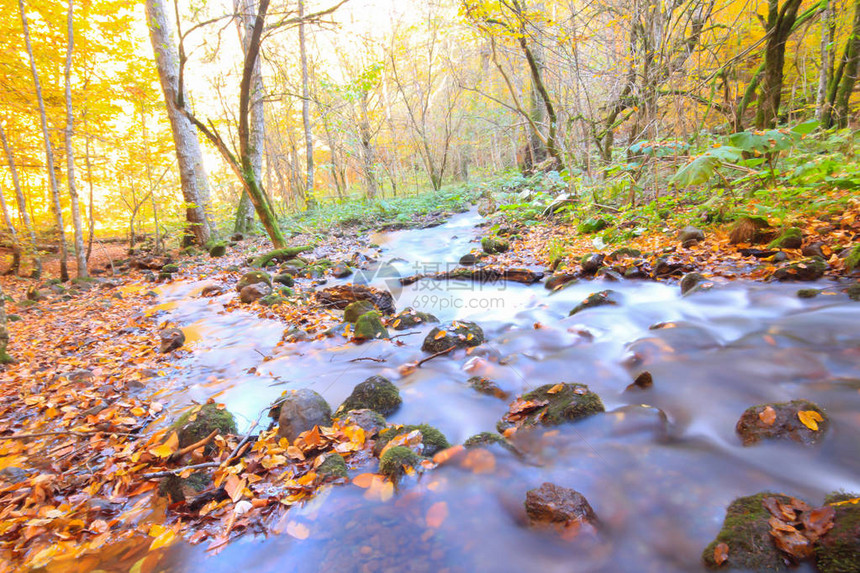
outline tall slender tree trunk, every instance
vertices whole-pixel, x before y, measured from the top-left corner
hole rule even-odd
[[[9,340],[9,336],[7,328],[7,321],[5,309],[5,297],[0,286],[0,364],[6,364],[14,362],[14,360],[7,352],[7,348]]]
[[[212,237],[214,232],[206,212],[204,200],[209,196],[208,180],[204,167],[201,150],[194,127],[183,111],[184,103],[187,99],[184,88],[179,85],[178,54],[172,36],[172,28],[169,23],[163,0],[146,0],[147,21],[161,85],[164,95],[175,146],[183,196],[186,206],[186,218],[190,232],[198,244],[205,245]]]
[[[378,193],[378,184],[375,169],[375,155],[369,121],[367,103],[367,92],[362,92],[360,98],[360,108],[359,131],[364,167],[366,187],[366,195],[368,199],[372,199],[376,197]]]
[[[10,237],[12,244],[13,256],[13,260],[7,274],[19,274],[21,259],[21,247],[18,234],[10,216],[8,206],[6,202],[4,194],[0,187],[0,208],[2,208],[3,219],[9,231]]]
[[[860,69],[860,0],[855,0],[855,11],[851,34],[848,39],[842,61],[840,65],[840,72],[832,79],[831,108],[830,112],[832,116],[827,123],[842,128],[847,127],[850,113],[849,104]]]
[[[88,210],[88,237],[86,257],[90,260],[94,239],[94,229],[95,225],[94,216],[94,189],[92,177],[92,171],[90,145],[90,135],[86,121],[86,113],[84,113],[85,149],[85,155],[87,174],[87,180],[89,193]]]
[[[829,103],[827,97],[827,89],[830,83],[833,70],[833,66],[830,60],[831,49],[830,46],[833,41],[833,12],[831,4],[831,0],[823,0],[823,7],[821,19],[820,64],[821,65],[816,93],[816,117],[819,121],[823,121],[829,114]]]
[[[765,28],[767,36],[765,51],[764,71],[758,101],[758,106],[756,118],[756,127],[761,129],[774,127],[778,123],[783,84],[785,56],[785,45],[793,29],[797,14],[801,4],[801,0],[784,0],[783,5],[779,6],[779,0],[768,0],[768,17]]]
[[[54,166],[53,150],[48,129],[47,118],[38,73],[36,66],[29,35],[29,27],[24,4],[24,0],[18,0],[19,9],[22,23],[25,45],[28,55],[35,88],[35,93],[39,109],[41,127],[45,148],[47,173],[51,190],[52,202],[57,228],[60,251],[60,277],[62,281],[68,281],[67,254],[64,225],[59,192]]]
[[[33,274],[33,278],[40,278],[42,269],[41,262],[36,244],[36,236],[30,215],[27,206],[26,200],[21,187],[13,152],[9,146],[5,131],[0,123],[0,137],[11,175],[16,198],[16,202],[19,213],[24,222],[25,227],[29,240],[26,250],[28,255],[32,256],[34,265]]]
[[[68,40],[64,74],[65,88],[66,118],[65,140],[67,171],[67,176],[74,230],[75,255],[77,267],[77,275],[80,279],[89,277],[88,273],[86,252],[84,248],[84,234],[79,202],[79,198],[75,182],[74,155],[73,146],[74,118],[71,91],[71,77],[72,59],[74,48],[73,22],[74,18],[74,0],[68,0],[67,25]]]
[[[310,113],[309,77],[308,68],[304,17],[304,0],[298,0],[298,8],[300,21],[299,28],[300,53],[302,81],[302,113],[306,151],[306,177],[304,199],[306,209],[311,209],[315,206],[314,191],[314,153],[313,138]]]
[[[262,181],[262,172],[263,154],[265,142],[265,118],[264,97],[265,89],[261,72],[259,59],[256,60],[252,73],[251,84],[252,90],[250,108],[249,152],[251,156],[251,164],[257,181]],[[240,37],[243,47],[243,53],[247,54],[253,29],[256,12],[256,0],[236,0],[234,6],[240,16],[238,23]],[[254,207],[248,192],[243,190],[236,213],[234,227],[234,233],[248,233],[253,229],[254,213]]]

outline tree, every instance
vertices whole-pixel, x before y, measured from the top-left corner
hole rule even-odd
[[[824,123],[826,127],[836,126],[842,128],[847,127],[849,114],[849,102],[854,89],[860,67],[860,0],[855,0],[855,7],[854,18],[850,34],[839,66],[831,81],[828,97],[829,106],[824,116]]]
[[[75,183],[74,154],[73,144],[74,122],[71,89],[71,74],[74,45],[73,23],[74,19],[74,0],[68,0],[67,26],[68,42],[64,73],[65,87],[66,121],[65,138],[68,186],[71,202],[71,209],[74,227],[75,254],[77,266],[77,277],[82,278],[89,277],[86,252],[84,248],[84,236],[78,195]]]
[[[57,229],[61,257],[60,262],[60,278],[64,281],[68,281],[67,254],[64,225],[58,186],[55,173],[53,151],[48,128],[47,117],[40,83],[29,35],[29,28],[24,4],[24,0],[18,0],[18,4],[21,18],[26,50],[28,55],[39,110],[40,122],[45,150],[47,174],[50,185],[55,222]]]
[[[794,26],[802,0],[784,0],[781,6],[778,0],[768,0],[768,12],[765,24],[766,39],[763,75],[758,100],[756,119],[756,127],[761,129],[774,127],[778,121],[782,94],[785,59],[785,46]]]
[[[306,208],[311,208],[314,204],[314,150],[312,129],[310,115],[309,76],[308,71],[307,52],[305,36],[304,7],[304,0],[298,0],[299,34],[302,84],[302,117],[306,150],[306,180],[304,194]]]
[[[5,308],[5,297],[1,286],[0,289],[0,364],[7,364],[15,361],[8,353],[7,349],[9,338]]]
[[[14,155],[9,145],[5,130],[0,123],[0,137],[11,176],[16,198],[17,207],[25,226],[29,239],[28,251],[34,260],[33,278],[40,278],[42,268],[36,244],[36,237],[33,225],[27,207],[26,200],[21,188],[19,177]],[[12,228],[11,218],[6,214],[7,208],[4,200],[4,215],[7,219],[6,224]]]
[[[184,86],[180,82],[180,62],[165,9],[163,0],[146,0],[147,21],[161,85],[172,130],[180,176],[183,197],[186,204],[186,218],[189,229],[198,244],[203,245],[207,244],[213,236],[213,230],[205,209],[204,199],[209,195],[208,180],[204,167],[201,150],[192,122],[185,112],[187,97]]]

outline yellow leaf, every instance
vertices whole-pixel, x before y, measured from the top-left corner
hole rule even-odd
[[[562,383],[558,383],[551,388],[546,392],[549,394],[555,394],[563,390],[564,388],[564,384]]]
[[[817,411],[809,410],[802,410],[797,413],[798,419],[808,428],[814,431],[818,431],[819,429],[818,422],[824,422],[823,418]]]
[[[176,432],[172,432],[166,441],[162,444],[149,450],[149,453],[157,457],[162,458],[168,457],[177,451],[178,447],[178,437]]]
[[[434,340],[439,340],[443,338],[447,335],[447,332],[443,330],[441,330],[434,336]]]
[[[149,549],[151,552],[162,547],[166,547],[174,543],[176,539],[176,535],[174,531],[170,529],[167,529],[160,535],[154,539]]]
[[[301,523],[295,521],[291,521],[287,523],[286,529],[286,533],[297,539],[304,540],[309,536],[309,528],[305,525]]]

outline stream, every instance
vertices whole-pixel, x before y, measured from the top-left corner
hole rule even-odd
[[[607,414],[516,438],[522,458],[496,447],[487,465],[470,469],[451,464],[403,481],[391,501],[365,499],[365,490],[351,484],[329,487],[308,503],[287,512],[290,520],[308,527],[306,540],[287,535],[243,536],[212,556],[201,546],[178,544],[170,553],[172,570],[193,572],[420,571],[662,572],[703,570],[701,551],[718,533],[728,504],[736,497],[767,490],[798,496],[817,504],[832,490],[860,491],[860,305],[841,294],[798,299],[798,284],[734,282],[681,298],[678,285],[645,281],[582,281],[552,294],[539,284],[419,281],[401,289],[396,277],[452,268],[461,255],[476,247],[478,215],[469,211],[436,228],[375,234],[371,239],[382,248],[367,251],[384,264],[364,273],[368,283],[392,289],[398,310],[411,306],[446,320],[467,319],[480,323],[488,340],[476,352],[436,358],[404,378],[397,367],[428,356],[419,349],[430,326],[416,329],[398,345],[384,340],[355,345],[341,337],[277,346],[285,325],[241,311],[226,312],[223,307],[236,293],[208,299],[196,296],[208,281],[172,283],[161,288],[158,309],[185,330],[193,353],[182,360],[171,401],[181,405],[214,397],[236,415],[241,432],[286,389],[307,387],[320,392],[335,409],[359,382],[378,373],[399,386],[404,405],[388,422],[435,425],[454,445],[479,432],[493,430],[510,402],[475,392],[465,381],[476,374],[493,380],[513,398],[545,383],[584,382],[603,399]],[[735,423],[748,406],[799,398],[811,399],[829,413],[833,426],[824,442],[814,448],[776,441],[744,448],[735,433]],[[548,481],[578,490],[589,500],[602,524],[599,539],[565,541],[553,532],[527,529],[522,508],[526,491]],[[621,294],[622,304],[589,309],[569,318],[568,312],[588,295],[608,287]],[[624,392],[641,369],[653,374],[653,389]],[[437,527],[427,528],[426,513],[442,501],[448,512]],[[642,360],[633,371],[628,365],[634,353]],[[350,470],[351,476],[376,469],[368,466]]]

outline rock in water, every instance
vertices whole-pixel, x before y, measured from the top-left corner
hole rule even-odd
[[[796,400],[786,403],[763,404],[749,408],[743,413],[736,426],[736,431],[745,446],[753,445],[764,439],[775,439],[790,440],[807,445],[812,445],[822,440],[830,425],[828,416],[818,405],[805,400]]]
[[[270,275],[263,271],[251,271],[243,275],[237,283],[236,289],[239,293],[247,286],[254,284],[263,283],[272,288],[272,281]]]
[[[403,446],[398,446],[390,448],[380,457],[379,472],[395,482],[406,473],[407,468],[413,468],[419,464],[421,460],[420,456],[407,447]]]
[[[244,287],[240,292],[240,301],[243,303],[248,304],[260,299],[270,294],[272,290],[270,286],[265,283],[255,283]]]
[[[390,325],[396,330],[404,330],[426,324],[439,322],[438,318],[431,314],[414,310],[410,307],[405,309],[396,315]]]
[[[832,529],[821,537],[815,545],[816,565],[820,573],[860,573],[860,504],[853,500],[860,498],[860,494],[852,493],[836,492],[827,496],[824,503],[835,508],[834,525]]]
[[[339,479],[344,479],[348,477],[347,466],[342,456],[336,452],[332,452],[326,456],[325,460],[316,468],[317,477],[323,481],[329,481]]]
[[[813,258],[799,261],[778,269],[772,275],[776,280],[783,281],[812,281],[820,279],[826,271],[828,266],[824,260]]]
[[[374,288],[361,285],[341,285],[324,289],[317,292],[316,296],[319,302],[324,306],[340,309],[344,309],[351,303],[360,300],[368,301],[374,304],[382,314],[389,315],[394,313],[395,309],[393,297],[390,292],[378,290]]]
[[[361,315],[356,321],[353,336],[356,340],[369,340],[389,338],[389,334],[382,322],[380,313],[376,311],[372,311]]]
[[[511,428],[530,427],[538,424],[553,426],[568,422],[573,422],[606,410],[599,396],[590,390],[586,385],[574,383],[560,383],[543,385],[515,400],[509,407],[509,411],[496,426],[501,433]]]
[[[331,408],[321,395],[311,389],[300,389],[286,392],[280,406],[278,436],[286,438],[292,443],[302,432],[311,430],[315,426],[331,426]]]
[[[166,353],[177,349],[183,346],[186,340],[184,333],[181,329],[175,328],[172,328],[161,331],[159,335],[161,341],[160,348],[160,353]]]
[[[402,403],[399,390],[391,381],[381,376],[371,376],[364,381],[356,385],[349,397],[343,402],[336,412],[335,416],[341,416],[347,412],[354,410],[368,409],[377,412],[383,416],[388,416],[397,411]]]
[[[530,490],[526,493],[525,508],[531,525],[552,524],[562,524],[566,525],[575,522],[587,523],[593,526],[597,524],[597,518],[591,506],[582,494],[572,489],[545,482],[538,488]]]
[[[212,431],[218,431],[219,435],[235,434],[237,430],[233,415],[221,405],[210,402],[201,406],[197,406],[186,412],[170,427],[178,433],[180,449],[200,441],[210,435]],[[213,451],[215,446],[211,444],[207,446],[207,450]]]
[[[345,278],[351,275],[353,273],[352,269],[345,263],[341,262],[335,265],[332,269],[332,275],[336,278]]]
[[[595,274],[603,266],[605,255],[598,253],[593,253],[583,256],[580,263],[584,274]]]
[[[350,323],[355,323],[361,315],[376,310],[376,308],[371,301],[364,300],[360,300],[349,304],[344,311],[344,321]]]
[[[393,427],[382,431],[377,439],[373,449],[374,455],[379,455],[388,443],[396,437],[416,431],[421,434],[421,454],[425,456],[432,456],[441,451],[450,447],[451,445],[444,434],[436,428],[427,424],[421,424],[417,425],[406,425],[397,427]]]
[[[464,348],[477,346],[483,343],[485,339],[484,334],[480,326],[475,323],[466,321],[454,321],[449,325],[433,328],[424,341],[422,345],[422,350],[426,352],[435,353],[444,351],[452,347],[457,348]]]
[[[680,280],[681,294],[685,295],[696,290],[701,290],[696,288],[707,279],[699,273],[692,272],[694,273],[688,273]]]
[[[610,290],[604,290],[590,295],[578,305],[570,311],[569,316],[576,314],[584,310],[601,306],[613,305],[617,305],[620,299],[620,295],[614,291]]]

